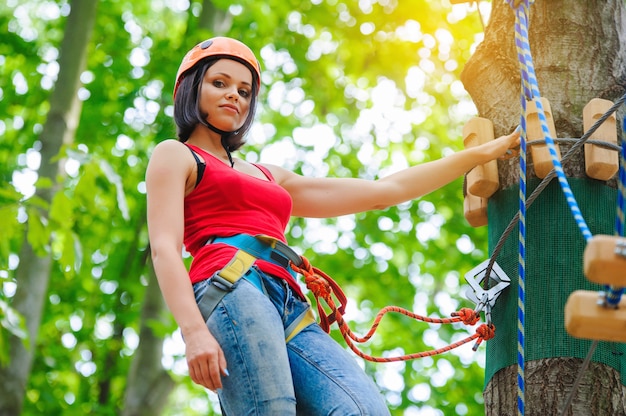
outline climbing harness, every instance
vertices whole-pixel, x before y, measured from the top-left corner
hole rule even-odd
[[[219,237],[210,239],[206,244],[224,243],[235,247],[239,249],[226,266],[214,274],[209,280],[209,285],[205,293],[197,303],[203,317],[206,321],[222,298],[236,287],[238,281],[243,278],[250,282],[262,292],[267,293],[258,274],[249,271],[258,258],[281,266],[295,277],[295,273],[289,264],[299,264],[301,261],[298,255],[286,245],[277,239],[263,235],[252,236],[244,234],[239,234],[229,237]],[[293,321],[285,330],[285,339],[287,343],[299,332],[307,326],[315,322],[315,317],[309,307]]]
[[[338,284],[329,276],[318,268],[312,266],[306,257],[299,255],[286,245],[277,239],[263,235],[251,236],[244,233],[229,237],[219,237],[209,240],[207,244],[225,243],[238,249],[228,264],[209,279],[209,287],[197,304],[206,321],[223,296],[235,288],[238,281],[243,278],[249,281],[265,294],[263,284],[259,279],[257,273],[251,273],[250,269],[258,258],[283,266],[294,278],[298,272],[303,275],[305,285],[312,293],[316,301],[320,327],[328,333],[332,324],[336,322],[346,343],[355,354],[364,359],[374,362],[384,362],[403,361],[431,356],[451,350],[476,339],[475,351],[482,341],[490,339],[495,335],[495,329],[490,319],[490,312],[497,297],[510,281],[498,266],[501,285],[486,292],[474,284],[477,309],[464,308],[452,314],[452,318],[434,318],[421,316],[398,306],[387,306],[378,313],[371,328],[364,337],[357,336],[350,328],[344,318],[347,298]],[[384,315],[391,312],[399,313],[414,319],[430,323],[447,324],[461,322],[467,325],[475,325],[480,319],[480,313],[483,309],[486,313],[488,322],[479,326],[474,334],[462,340],[439,349],[393,357],[376,357],[363,353],[354,344],[367,342],[375,333]],[[285,330],[286,343],[301,330],[315,321],[311,308],[308,309]],[[468,280],[475,282],[476,271],[480,266],[468,273]]]

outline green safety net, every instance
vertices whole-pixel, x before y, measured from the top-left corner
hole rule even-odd
[[[592,341],[574,338],[566,332],[564,321],[564,307],[569,295],[577,289],[600,291],[602,286],[588,281],[583,275],[583,255],[585,241],[571,214],[561,188],[555,178],[543,191],[526,212],[525,347],[525,361],[529,361],[548,358],[573,357],[584,359],[589,351]],[[498,264],[511,279],[511,285],[500,295],[492,312],[492,319],[496,329],[495,339],[487,341],[485,387],[496,372],[503,368],[517,364],[518,286],[518,227],[514,228],[496,260]],[[567,178],[592,235],[603,234],[613,235],[615,231],[616,205],[617,191],[600,181],[582,178]],[[512,187],[498,192],[490,198],[488,208],[489,230],[489,249],[491,254],[503,232],[519,209],[519,188]],[[620,372],[622,384],[626,385],[626,349],[626,344],[600,341],[591,361],[607,364]],[[534,178],[528,181],[528,196],[536,188],[540,181]]]

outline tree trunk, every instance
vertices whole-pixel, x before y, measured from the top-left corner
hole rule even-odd
[[[175,385],[169,373],[163,369],[161,364],[163,352],[163,338],[155,335],[149,323],[164,319],[163,315],[167,312],[151,263],[147,270],[148,283],[143,304],[141,318],[140,343],[133,356],[133,361],[130,369],[126,387],[125,404],[121,416],[145,416],[161,414],[162,410],[166,403],[168,397]]]
[[[202,5],[202,11],[198,19],[198,25],[200,29],[210,30],[217,35],[223,36],[230,30],[233,20],[233,16],[228,10],[224,10],[216,7],[212,0],[203,0]]]
[[[553,415],[560,414],[591,342],[574,339],[564,332],[563,306],[571,290],[578,288],[599,289],[587,282],[582,272],[582,252],[585,242],[575,226],[569,227],[571,215],[558,184],[554,181],[527,211],[526,223],[527,273],[525,340],[526,361],[525,382],[525,407],[528,415]],[[614,101],[626,92],[626,4],[621,0],[537,0],[530,6],[530,45],[541,96],[549,100],[558,138],[579,138],[583,135],[582,108],[595,97]],[[493,121],[496,135],[508,133],[519,123],[521,110],[520,99],[520,72],[514,40],[515,15],[507,2],[493,2],[492,14],[483,41],[464,69],[462,79],[481,116]],[[497,260],[512,279],[511,287],[498,300],[494,313],[497,337],[488,342],[485,399],[487,415],[512,415],[517,413],[517,368],[515,354],[517,350],[517,229]],[[619,371],[625,346],[601,342],[576,392],[571,406],[564,415],[626,415],[623,384],[626,379]],[[563,166],[586,219],[592,234],[612,234],[615,217],[615,181],[602,182],[586,178],[584,166],[584,154],[581,150]],[[517,184],[519,180],[517,159],[499,163],[500,189],[489,201],[489,237],[491,250],[503,231],[502,217],[506,216],[506,226],[517,210]],[[527,158],[529,191],[538,183],[530,154]],[[560,144],[561,155],[566,154],[572,144]]]
[[[80,85],[80,75],[85,68],[87,48],[95,20],[97,0],[82,0],[72,2],[61,47],[59,59],[59,76],[50,100],[50,111],[40,137],[42,145],[41,154],[41,165],[38,172],[39,178],[49,178],[53,184],[63,167],[55,158],[63,145],[72,142],[82,106],[76,95]],[[51,256],[39,247],[32,247],[26,239],[19,254],[20,263],[16,272],[17,288],[11,305],[24,316],[28,331],[28,345],[24,345],[21,339],[12,336],[10,340],[10,362],[8,366],[0,369],[0,415],[20,415],[34,356],[36,341],[50,276]],[[37,188],[36,195],[50,204],[57,187]],[[48,213],[42,210],[40,215],[46,219]]]
[[[228,9],[221,8],[221,5],[216,5],[213,0],[200,0],[196,3],[201,3],[201,7],[199,16],[195,12],[194,7],[190,7],[188,11],[188,22],[185,35],[183,38],[184,42],[189,42],[189,39],[194,39],[194,43],[198,41],[198,37],[204,37],[223,36],[227,35],[231,28],[233,23],[233,16]],[[184,43],[182,47],[187,48],[191,48],[191,46]]]
[[[603,416],[624,416],[624,387],[621,383],[620,374],[607,365],[592,362],[584,373],[575,396],[567,412],[561,413],[575,379],[580,371],[583,359],[563,358],[534,360],[526,364],[526,414],[538,415]],[[485,401],[486,415],[511,416],[517,415],[516,403],[517,399],[517,367],[509,366],[496,373],[489,384],[485,393]]]

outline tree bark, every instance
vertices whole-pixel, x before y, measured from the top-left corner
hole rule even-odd
[[[557,413],[562,409],[573,384],[582,366],[582,360],[573,358],[560,358],[537,360],[527,363],[526,370],[527,389],[526,402],[529,405],[525,414],[541,416],[553,415],[572,416],[622,416],[626,414],[624,399],[626,392],[616,371],[605,365],[592,362],[583,374],[578,391],[574,396],[570,407],[565,413]],[[497,373],[489,384],[485,393],[486,415],[511,416],[517,415],[517,370],[515,366],[510,366]]]
[[[541,97],[549,98],[558,138],[579,138],[583,135],[582,108],[593,98],[602,98],[614,101],[626,92],[626,4],[621,0],[594,0],[590,1],[564,0],[536,0],[530,7],[529,39]],[[519,123],[521,109],[520,98],[521,81],[517,53],[514,42],[514,28],[515,16],[508,2],[493,2],[492,14],[483,41],[466,65],[462,74],[462,81],[472,97],[480,115],[493,121],[496,135],[508,133]],[[525,362],[525,412],[530,415],[558,415],[577,376],[582,362],[581,358],[555,357]],[[592,362],[584,375],[566,415],[626,415],[623,387],[619,371],[602,363]],[[487,415],[512,415],[517,413],[517,365],[499,370],[489,381],[484,392]],[[519,179],[518,160],[499,162],[501,190],[518,185]],[[584,155],[581,150],[563,166],[567,177],[585,178]],[[558,235],[539,235],[526,241],[526,246],[543,243],[550,239],[558,241]],[[536,178],[529,154],[527,178]],[[497,338],[489,342],[495,343],[495,349],[506,347]],[[526,339],[527,344],[546,342],[540,339]],[[560,145],[562,156],[572,145]],[[544,279],[549,283],[545,276],[527,276],[526,279]],[[584,278],[573,272],[569,275],[584,282]],[[572,214],[563,211],[562,217]],[[606,186],[615,186],[610,181]]]
[[[80,83],[80,75],[85,68],[88,44],[94,24],[98,0],[81,0],[71,2],[71,11],[68,17],[59,57],[59,76],[50,100],[50,111],[40,137],[42,145],[41,154],[41,165],[38,171],[39,178],[49,178],[52,183],[56,183],[57,176],[62,170],[62,165],[54,159],[64,144],[72,143],[81,110],[81,102],[76,98]],[[14,336],[10,337],[10,362],[8,366],[0,369],[0,415],[20,415],[34,356],[36,342],[50,276],[51,258],[49,254],[40,255],[42,247],[32,247],[26,239],[19,254],[20,261],[16,274],[17,286],[12,306],[24,316],[28,331],[28,345],[24,345],[21,339]],[[38,188],[35,194],[50,204],[58,187]],[[42,217],[47,217],[47,212],[41,210]]]

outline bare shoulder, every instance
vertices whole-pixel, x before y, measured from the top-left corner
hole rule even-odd
[[[153,156],[156,155],[172,153],[176,154],[184,152],[190,153],[189,152],[188,148],[181,142],[175,139],[166,139],[166,140],[159,142],[155,147],[152,154]]]
[[[270,171],[275,181],[279,184],[283,184],[296,175],[292,172],[288,170],[273,164],[262,163],[261,165]]]
[[[271,164],[263,164],[271,173],[276,183],[289,192],[294,200],[301,198],[314,189],[321,189],[329,185],[330,185],[325,178],[319,178],[304,176],[290,170]]]
[[[167,139],[157,144],[151,154],[150,159],[150,163],[154,164],[155,163],[188,164],[193,161],[191,152],[190,152],[189,148],[179,141],[174,139]]]
[[[195,162],[189,148],[179,141],[174,139],[168,139],[157,144],[152,152],[148,165],[147,175],[156,174],[163,174],[170,175],[177,172],[186,176],[188,176],[193,167]]]

